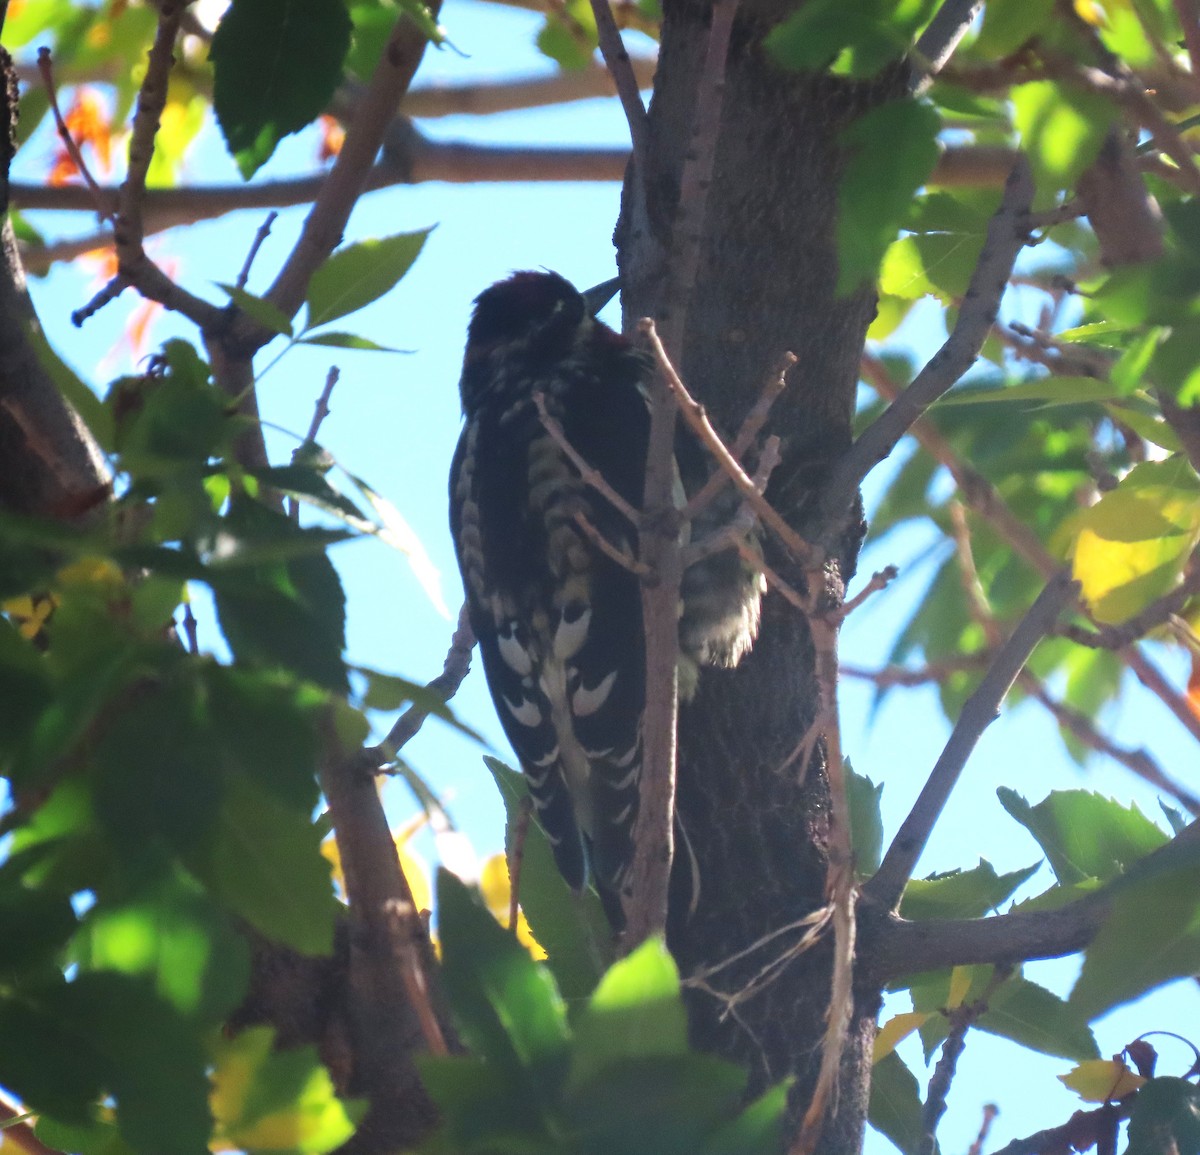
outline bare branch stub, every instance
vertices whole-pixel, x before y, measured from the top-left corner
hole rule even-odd
[[[428,683],[426,689],[435,694],[445,703],[454,696],[469,670],[475,638],[470,625],[467,607],[465,603],[460,611],[456,628],[444,662],[442,673]],[[416,735],[430,712],[427,707],[413,703],[398,719],[382,742],[365,752],[372,771],[377,770],[395,758],[397,753]]]
[[[278,212],[271,211],[257,231],[235,283],[237,288],[244,290],[248,282],[253,263],[260,249],[265,242],[269,235],[273,224],[278,216]]]
[[[1077,587],[1064,572],[1051,579],[997,655],[984,678],[965,705],[947,743],[918,798],[889,847],[878,871],[864,886],[864,896],[888,910],[895,908],[925,845],[969,757],[987,725],[993,720],[1000,704],[1038,643],[1052,630],[1059,613],[1077,597]]]

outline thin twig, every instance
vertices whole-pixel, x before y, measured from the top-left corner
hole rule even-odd
[[[340,370],[335,366],[330,366],[322,391],[317,400],[305,440],[297,450],[297,454],[315,443],[322,423],[331,412],[329,403],[334,389],[340,377]],[[289,503],[289,516],[294,523],[299,520],[299,501],[293,498]],[[248,261],[243,271],[248,272],[251,257]]]
[[[798,360],[792,352],[785,352],[777,368],[771,374],[757,400],[744,419],[742,425],[729,448],[730,455],[740,463],[744,455],[755,442],[766,422],[773,404],[787,386],[786,373]],[[713,472],[697,492],[688,501],[684,508],[683,514],[686,519],[692,520],[713,501],[717,495],[732,478],[723,468]],[[757,486],[760,492],[765,492],[765,486]]]
[[[641,514],[609,484],[602,474],[583,458],[567,438],[560,423],[549,413],[544,394],[539,390],[532,395],[540,420],[550,437],[574,466],[583,482],[602,496],[636,528],[639,524]]]
[[[48,47],[39,47],[37,62],[58,134],[69,156],[85,183],[93,201],[96,212],[101,220],[112,220],[114,215],[112,203],[91,173],[77,144],[72,136],[60,109],[54,79],[51,52]]]
[[[698,272],[708,194],[711,185],[720,126],[729,42],[739,0],[714,0],[711,9],[711,21],[705,59],[698,78],[690,141],[680,177],[680,190],[667,265],[667,282],[658,312],[663,344],[675,360],[681,357],[689,297]]]
[[[646,139],[648,132],[648,118],[640,93],[640,86],[628,53],[616,24],[609,0],[590,0],[596,22],[599,46],[609,73],[616,87],[630,132],[634,162],[637,167],[636,179],[645,180]]]
[[[1181,28],[1191,67],[1192,77],[1200,76],[1200,4],[1195,0],[1174,0],[1175,11]]]
[[[1015,261],[1028,236],[1024,221],[1033,197],[1033,180],[1029,162],[1021,155],[1012,168],[1001,203],[988,225],[986,240],[961,305],[957,321],[946,341],[893,403],[858,438],[842,458],[818,499],[819,521],[830,526],[830,532],[841,534],[841,517],[865,477],[879,462],[883,461],[926,409],[953,387],[974,362],[992,326]]]
[[[919,1140],[918,1155],[935,1155],[938,1149],[936,1134],[938,1125],[946,1110],[947,1100],[957,1068],[957,1063],[965,1048],[966,1035],[971,1027],[988,1008],[988,1001],[993,993],[1012,973],[1011,966],[997,966],[981,996],[971,1003],[951,1009],[947,1013],[950,1023],[950,1029],[943,1043],[940,1056],[930,1080],[921,1113],[921,1135]]]
[[[183,626],[188,654],[196,655],[199,653],[198,636],[198,624],[190,600],[184,603]]]
[[[727,473],[735,486],[763,523],[774,532],[796,561],[802,563],[812,560],[813,550],[787,523],[756,488],[754,482],[732,455],[710,423],[704,409],[689,393],[670,361],[653,321],[647,318],[640,322],[639,328],[645,335],[665,380],[675,398],[684,419],[711,454],[722,471]]]
[[[78,329],[89,319],[122,293],[124,289],[130,286],[130,281],[125,277],[119,274],[112,278],[80,309],[72,311],[70,318],[73,325]]]
[[[1100,731],[1088,716],[1053,697],[1035,675],[1026,670],[1019,676],[1019,684],[1039,702],[1053,716],[1060,727],[1089,749],[1106,756],[1124,766],[1156,789],[1170,795],[1194,816],[1200,816],[1200,798],[1173,781],[1145,749],[1129,749],[1119,745]]]
[[[1051,579],[996,656],[979,686],[967,701],[949,739],[920,794],[887,851],[878,872],[863,886],[863,895],[889,911],[897,905],[921,853],[975,745],[997,713],[998,707],[1039,642],[1051,631],[1060,612],[1077,596],[1077,587],[1064,572]]]
[[[470,668],[471,652],[476,642],[470,625],[467,607],[465,603],[460,612],[456,628],[440,674],[426,685],[425,689],[446,704],[454,696]],[[430,712],[429,707],[413,702],[397,720],[383,741],[368,751],[375,769],[394,759],[396,755],[417,733]]]
[[[980,1128],[974,1141],[968,1151],[966,1155],[984,1155],[984,1147],[994,1121],[999,1113],[999,1109],[994,1103],[988,1103],[983,1106]]]
[[[874,573],[865,586],[853,597],[847,601],[837,612],[838,619],[843,620],[863,604],[876,593],[886,589],[889,584],[898,577],[899,571],[897,566],[889,565]]]
[[[509,928],[515,937],[517,933],[520,904],[520,885],[524,856],[524,850],[533,808],[531,797],[527,793],[520,801],[517,818],[514,823],[512,840],[506,857],[510,886]]]
[[[1189,600],[1200,593],[1200,556],[1193,559],[1190,570],[1173,590],[1150,603],[1141,611],[1117,625],[1098,624],[1094,629],[1067,625],[1060,627],[1059,632],[1078,644],[1093,648],[1113,650],[1122,650],[1164,624],[1181,612]]]
[[[627,571],[640,577],[648,577],[652,572],[648,566],[635,558],[605,537],[586,516],[582,511],[576,511],[573,517],[574,522],[593,545],[608,558]]]
[[[400,101],[407,89],[426,48],[426,39],[413,21],[401,11],[347,132],[341,150],[325,178],[292,252],[265,297],[288,317],[294,316],[303,302],[310,278],[341,240],[353,206],[365,188],[374,161]],[[240,324],[259,346],[266,343],[273,335],[244,318]]]
[[[261,247],[269,235],[273,224],[279,214],[275,211],[271,211],[257,231],[236,281],[236,287],[244,290],[248,281],[253,263]]]
[[[1118,652],[1120,657],[1130,668],[1142,683],[1161,700],[1193,737],[1200,741],[1200,719],[1187,698],[1176,690],[1157,667],[1134,645]]]
[[[224,316],[223,310],[185,290],[174,282],[145,252],[142,206],[148,172],[154,155],[155,140],[166,104],[170,71],[174,62],[174,47],[187,0],[162,0],[155,37],[148,56],[145,75],[139,90],[129,143],[126,175],[118,190],[113,240],[118,262],[118,272],[145,297],[183,314],[203,329],[211,329],[219,325]]]
[[[933,662],[923,667],[911,668],[893,665],[874,670],[856,666],[840,665],[840,673],[842,677],[871,682],[882,690],[898,687],[912,687],[930,684],[940,684],[955,674],[975,672],[987,665],[987,657],[984,653],[940,662]]]

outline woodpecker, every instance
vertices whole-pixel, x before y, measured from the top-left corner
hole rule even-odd
[[[647,384],[655,370],[650,357],[593,316],[611,293],[582,292],[553,272],[519,272],[480,293],[469,326],[460,386],[465,425],[450,470],[451,529],[485,674],[503,729],[519,759],[537,813],[563,878],[578,891],[592,876],[614,926],[620,923],[619,889],[629,864],[639,799],[645,690],[644,635],[639,577],[591,541],[582,519],[622,555],[637,557],[637,528],[606,497],[586,482],[542,421],[535,398],[539,392],[567,442],[635,510],[642,500],[649,430]],[[712,555],[685,573],[680,611],[681,693],[691,692],[698,664],[735,666],[757,634],[763,578],[732,548]],[[682,428],[674,448],[681,498],[702,484],[710,468],[700,445]],[[690,527],[693,535],[714,529],[708,524]],[[732,513],[728,498],[718,518]]]

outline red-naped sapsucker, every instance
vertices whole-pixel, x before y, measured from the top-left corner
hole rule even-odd
[[[502,726],[518,757],[560,871],[574,889],[584,886],[590,870],[612,919],[619,920],[618,892],[632,853],[632,833],[638,810],[645,686],[643,622],[639,578],[589,541],[578,514],[627,557],[637,556],[637,530],[602,494],[585,482],[541,421],[534,397],[539,393],[571,446],[635,509],[642,501],[649,427],[646,385],[655,369],[648,356],[595,317],[590,298],[553,272],[520,272],[480,293],[470,322],[460,387],[466,423],[452,465],[450,479],[451,527],[483,666]],[[730,548],[685,571],[680,612],[681,688],[694,687],[697,664],[736,665],[757,634],[763,575]],[[674,451],[682,496],[701,485],[712,467],[698,443],[681,427]],[[693,539],[714,529],[735,507],[729,498],[689,529]]]

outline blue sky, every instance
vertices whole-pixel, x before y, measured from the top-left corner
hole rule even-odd
[[[377,192],[362,200],[349,225],[347,240],[437,226],[415,267],[391,295],[352,318],[347,326],[386,345],[415,350],[407,356],[304,350],[291,351],[262,382],[261,408],[272,424],[296,435],[272,434],[272,451],[284,458],[305,429],[331,362],[342,375],[320,438],[339,460],[389,498],[409,521],[441,571],[445,602],[457,608],[461,595],[446,523],[445,479],[459,424],[456,383],[470,301],[485,286],[515,269],[546,266],[585,286],[615,272],[611,238],[620,193],[616,184],[428,185]],[[1003,872],[1038,862],[1038,847],[1001,809],[994,790],[1006,784],[1036,802],[1052,789],[1088,788],[1136,803],[1154,819],[1160,816],[1154,795],[1123,769],[1098,761],[1081,770],[1068,759],[1052,722],[1036,705],[1006,712],[986,733],[921,864],[920,873],[975,865],[981,855]],[[424,682],[440,671],[451,630],[414,581],[403,558],[375,541],[341,546],[335,554],[348,594],[350,660]],[[991,1145],[1062,1121],[1081,1103],[1053,1080],[1071,1064],[1038,1056],[976,1033],[969,1040],[940,1136],[946,1155],[963,1155],[973,1140],[985,1101],[1001,1106]],[[850,681],[841,689],[843,743],[857,770],[884,784],[885,829],[895,832],[949,731],[932,690],[895,691],[873,715],[870,688]],[[442,17],[458,52],[430,50],[418,76],[418,84],[522,76],[554,68],[532,46],[540,16],[471,0],[448,0]],[[87,272],[63,267],[31,285],[51,342],[85,379],[100,381],[131,368],[120,339],[134,301],[129,293],[76,332],[68,318],[97,288]],[[492,853],[502,845],[501,810],[476,746],[434,723],[406,749],[407,757],[445,799],[457,824],[478,854]],[[843,661],[878,666],[933,572],[927,556],[931,538],[918,529],[866,548],[861,575],[893,562],[902,568],[902,580],[850,617],[843,634]],[[623,144],[627,137],[616,101],[593,100],[553,109],[480,118],[452,117],[421,125],[431,137],[499,143]],[[153,242],[153,252],[174,258],[186,286],[219,302],[215,282],[233,280],[265,213],[254,211],[166,234]],[[1180,983],[1100,1021],[1096,1032],[1102,1054],[1114,1053],[1142,1031],[1165,1028],[1200,1038],[1200,994],[1195,983]],[[1197,764],[1194,746],[1164,709],[1144,694],[1130,691],[1102,721],[1130,746],[1146,745],[1183,781]],[[284,211],[257,260],[249,289],[261,291],[270,281],[299,230],[303,212]],[[507,753],[481,678],[476,669],[453,704],[461,717]],[[188,176],[199,183],[225,183],[237,177],[211,125],[188,161]],[[288,141],[261,175],[270,179],[310,170],[315,163],[315,143],[306,135]],[[1065,994],[1077,967],[1071,961],[1027,967],[1027,976]],[[926,354],[942,336],[928,311],[900,339]],[[68,221],[43,214],[32,219],[50,237],[91,230],[95,224],[81,214]],[[19,157],[19,177],[40,172],[51,144],[42,132]],[[384,795],[398,824],[417,809],[405,787],[393,782]],[[163,317],[152,337],[193,336],[188,325]],[[1191,1061],[1165,1043],[1163,1072],[1180,1074]],[[922,1084],[928,1079],[919,1053],[907,1045],[902,1051]],[[886,1140],[872,1135],[867,1155],[892,1151]],[[1182,662],[1160,657],[1179,683],[1185,676]],[[1031,894],[1050,884],[1045,867],[1028,887]],[[261,366],[278,351],[267,347]]]

